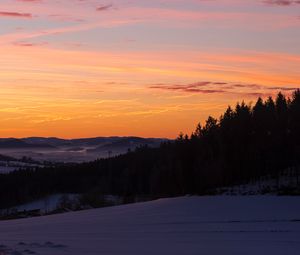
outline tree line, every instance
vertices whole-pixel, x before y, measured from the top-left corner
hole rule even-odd
[[[289,99],[280,92],[275,99],[269,97],[265,100],[258,98],[255,104],[251,105],[244,102],[238,103],[233,107],[229,106],[223,114],[217,119],[210,116],[203,125],[199,124],[191,135],[185,135],[181,133],[175,141],[162,143],[159,148],[140,147],[123,155],[81,164],[62,164],[51,167],[24,169],[20,171],[0,175],[0,207],[6,207],[40,198],[46,195],[57,193],[78,193],[107,194],[117,195],[125,197],[142,196],[154,198],[190,194],[208,194],[217,187],[245,183],[267,175],[276,177],[282,170],[291,169],[299,170],[300,162],[300,92],[298,88]]]

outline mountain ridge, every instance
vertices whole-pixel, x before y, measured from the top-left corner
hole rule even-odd
[[[86,145],[99,145],[105,143],[125,141],[132,142],[130,141],[145,143],[149,142],[153,143],[157,142],[170,141],[166,138],[148,138],[133,136],[115,136],[103,137],[99,137],[81,138],[68,139],[56,137],[32,137],[16,138],[12,137],[6,138],[0,138],[0,148],[51,148],[55,149],[56,147],[63,146],[83,144]]]

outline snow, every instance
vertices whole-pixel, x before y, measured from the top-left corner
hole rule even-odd
[[[0,166],[0,174],[5,174],[15,171],[19,170],[19,167],[4,166]]]
[[[212,196],[210,197],[183,197],[168,199],[162,199],[150,202],[119,206],[27,219],[0,222],[0,255],[7,255],[37,254],[44,255],[62,255],[66,254],[79,255],[103,254],[108,255],[148,255],[152,254],[161,255],[258,255],[262,254],[279,255],[298,255],[300,250],[300,197],[252,196]]]
[[[60,200],[64,195],[71,199],[73,199],[77,198],[78,195],[70,193],[71,194],[59,194],[61,193],[53,195],[48,196],[43,199],[41,199],[28,203],[19,206],[13,207],[18,211],[24,211],[24,210],[28,211],[38,209],[43,213],[47,213],[55,210],[59,204]]]
[[[8,209],[3,209],[2,211],[4,215],[7,211],[12,212],[16,212],[16,211],[20,212],[25,211],[38,210],[43,214],[47,214],[51,213],[59,207],[61,200],[63,197],[67,197],[69,200],[74,201],[78,200],[80,198],[80,194],[70,193],[55,193],[57,194],[47,196],[42,199],[40,199],[27,203],[16,206]],[[103,198],[108,202],[114,205],[118,205],[123,204],[123,200],[122,197],[117,196],[113,195],[105,195]],[[1,211],[0,209],[0,213],[1,215]]]
[[[34,164],[18,161],[0,161],[0,174],[6,174],[15,171],[17,171],[25,167],[43,167],[43,165],[41,164]]]
[[[278,194],[279,191],[286,188],[295,189],[299,189],[300,183],[300,172],[296,173],[293,170],[287,169],[276,178],[269,176],[264,176],[259,179],[249,183],[240,185],[226,187],[218,188],[217,191],[218,194],[229,195],[249,195],[270,194],[274,194],[272,195]]]

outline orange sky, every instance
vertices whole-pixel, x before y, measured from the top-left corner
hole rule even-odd
[[[300,20],[297,15],[300,5],[294,1],[288,1],[285,6],[278,1],[254,1],[250,5],[238,0],[188,1],[135,1],[126,4],[122,1],[107,2],[99,5],[97,1],[74,1],[71,12],[70,1],[36,1],[6,0],[0,3],[0,116],[1,120],[0,137],[53,136],[69,138],[119,135],[124,136],[131,135],[149,137],[176,137],[180,131],[191,133],[197,123],[206,119],[208,115],[219,116],[228,105],[244,99],[248,102],[255,100],[260,95],[264,97],[275,94],[281,90],[288,94],[300,85]]]

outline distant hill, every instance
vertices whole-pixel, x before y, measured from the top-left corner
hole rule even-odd
[[[0,154],[1,154],[17,158],[27,157],[32,158],[35,160],[44,161],[67,162],[81,162],[123,154],[130,150],[134,150],[138,147],[147,146],[154,148],[159,146],[163,141],[167,141],[169,139],[159,138],[124,137],[118,137],[115,136],[111,137],[98,137],[90,138],[68,139],[64,139],[53,137],[32,137],[16,139],[18,138],[0,138]]]
[[[152,138],[130,137],[99,137],[91,138],[69,139],[63,139],[52,137],[48,138],[40,137],[30,137],[28,138],[16,139],[10,138],[12,139],[1,139],[4,140],[12,140],[15,142],[10,141],[10,146],[20,147],[47,147],[51,148],[64,147],[76,147],[74,148],[83,147],[94,147],[95,150],[106,147],[109,148],[114,148],[114,146],[122,147],[143,146],[141,145],[155,146],[159,146],[162,141],[166,141],[168,139],[156,138]]]
[[[26,148],[56,148],[50,144],[46,143],[31,143],[26,141],[26,139],[7,138],[0,138],[0,148],[3,149],[7,149]]]
[[[109,140],[93,149],[88,150],[88,152],[98,152],[107,151],[122,150],[126,149],[126,150],[135,148],[143,146],[156,147],[160,145],[162,141],[165,141],[165,139],[151,138],[130,137],[124,137],[120,138],[116,138]]]

